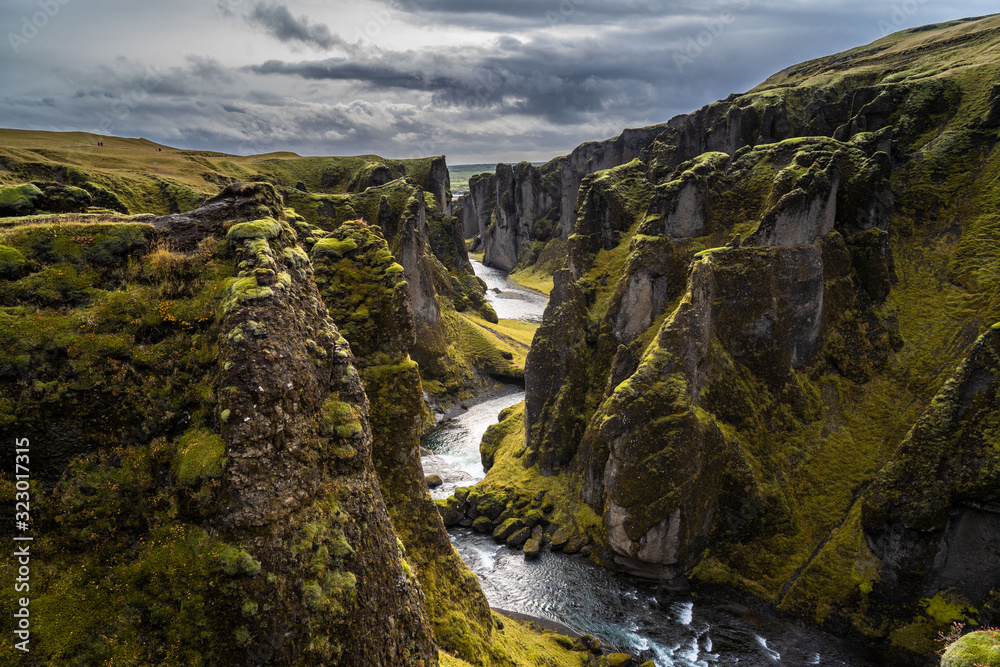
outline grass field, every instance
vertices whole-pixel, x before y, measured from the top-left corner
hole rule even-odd
[[[467,194],[469,190],[469,179],[474,175],[482,173],[491,173],[495,171],[496,164],[470,164],[466,165],[457,165],[449,166],[449,174],[452,193],[454,198]]]

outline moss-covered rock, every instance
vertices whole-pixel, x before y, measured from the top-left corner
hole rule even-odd
[[[4,217],[28,215],[35,212],[36,205],[43,196],[41,189],[30,183],[20,185],[0,187],[0,216]]]
[[[948,646],[942,654],[940,663],[941,667],[973,667],[977,665],[984,667],[993,667],[1000,664],[1000,638],[995,630],[983,630],[969,633],[961,637]]]
[[[934,397],[980,332],[997,320],[993,251],[998,141],[991,120],[996,58],[975,58],[977,75],[959,74],[949,40],[961,33],[989,41],[995,17],[891,36],[881,46],[922,43],[921,65],[899,59],[897,75],[881,80],[862,49],[832,68],[836,56],[785,71],[755,90],[712,105],[663,127],[637,161],[596,173],[583,180],[568,241],[568,270],[556,274],[549,307],[526,364],[525,438],[519,449],[508,438],[522,427],[500,423],[484,438],[483,459],[492,465],[483,486],[506,489],[513,497],[542,486],[557,490],[555,549],[593,539],[595,558],[645,576],[686,578],[738,586],[788,611],[848,625],[911,651],[926,652],[941,625],[965,617],[990,622],[998,575],[948,554],[986,549],[993,539],[987,411],[969,388],[962,419],[946,415],[958,399]],[[956,376],[957,386],[989,386],[992,365],[981,354],[979,383]],[[602,516],[601,527],[588,529],[576,493]],[[936,432],[927,420],[945,420]],[[976,533],[975,547],[960,541]]]
[[[20,253],[30,274],[2,276],[3,361],[4,435],[29,432],[36,447],[38,525],[47,527],[35,546],[49,587],[32,596],[40,614],[33,628],[33,654],[46,663],[130,661],[135,664],[223,664],[252,658],[277,663],[330,662],[352,655],[364,663],[428,664],[437,657],[418,582],[410,579],[375,477],[366,401],[345,340],[327,317],[311,277],[296,271],[293,238],[276,217],[261,233],[235,234],[223,245],[206,235],[189,254],[161,248],[151,255],[154,239],[173,236],[170,223],[37,225],[4,228],[2,244]],[[247,222],[238,205],[223,211],[224,203],[211,212],[220,230]],[[267,287],[268,298],[233,299],[233,285],[250,281],[238,294]],[[386,604],[396,628],[376,630],[373,640],[346,641],[386,622]],[[261,212],[250,206],[251,227]],[[2,490],[13,501],[13,483]],[[288,626],[297,638],[286,642]]]

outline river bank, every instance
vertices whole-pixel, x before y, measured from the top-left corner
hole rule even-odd
[[[544,549],[536,560],[527,560],[521,552],[493,542],[492,537],[459,527],[448,531],[457,551],[477,576],[491,606],[538,622],[558,624],[576,634],[593,634],[607,647],[654,661],[657,667],[727,665],[839,665],[858,667],[893,664],[869,649],[768,611],[767,607],[721,591],[700,591],[690,594],[676,594],[650,583],[603,569],[582,556],[561,554]],[[479,453],[479,441],[500,410],[523,400],[523,391],[513,386],[507,394],[490,396],[424,438],[427,454],[422,458],[425,474],[441,474],[446,484],[431,491],[435,499],[450,496],[457,486],[470,486],[484,477]]]

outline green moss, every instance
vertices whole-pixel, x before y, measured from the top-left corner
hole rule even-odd
[[[0,216],[22,215],[33,210],[37,202],[43,195],[42,191],[36,186],[29,183],[18,185],[0,187]]]
[[[0,278],[5,278],[14,276],[21,272],[26,263],[25,258],[21,252],[15,248],[0,245]]]
[[[313,247],[313,252],[318,255],[326,255],[334,257],[341,257],[348,252],[357,249],[358,245],[354,238],[349,237],[342,240],[334,238],[325,238],[318,241]]]
[[[253,301],[267,298],[273,295],[273,289],[269,286],[260,286],[255,277],[233,278],[228,283],[228,291],[227,296],[222,305],[222,312],[228,312],[240,306]]]
[[[253,239],[266,239],[268,240],[277,238],[282,233],[282,226],[278,221],[272,218],[263,218],[257,220],[236,224],[229,228],[227,232],[227,239],[231,241],[243,241]]]
[[[1000,667],[1000,634],[995,629],[988,630],[972,632],[961,637],[947,647],[944,652],[941,659],[940,667]]]
[[[226,464],[225,445],[220,435],[201,428],[194,428],[185,433],[178,442],[177,450],[172,467],[172,473],[179,483],[189,486],[196,486],[209,479],[220,477]]]
[[[260,573],[261,569],[261,563],[255,559],[246,551],[237,547],[231,546],[225,546],[218,552],[218,563],[223,572],[230,576],[236,576],[245,575],[253,577]]]

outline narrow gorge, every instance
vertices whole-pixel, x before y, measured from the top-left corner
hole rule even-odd
[[[453,198],[446,158],[235,156],[91,134],[0,130],[0,440],[31,442],[32,654],[20,657],[8,632],[0,665],[547,665],[938,664],[939,632],[996,625],[1000,580],[1000,444],[997,440],[1000,303],[1000,18],[991,15],[898,32],[871,44],[787,68],[752,89],[659,124],[583,145],[544,164],[502,164],[469,180],[468,194]],[[10,507],[23,499],[8,456],[0,493]],[[0,600],[9,618],[24,604],[9,585]],[[0,571],[13,582],[18,563],[7,558]]]

